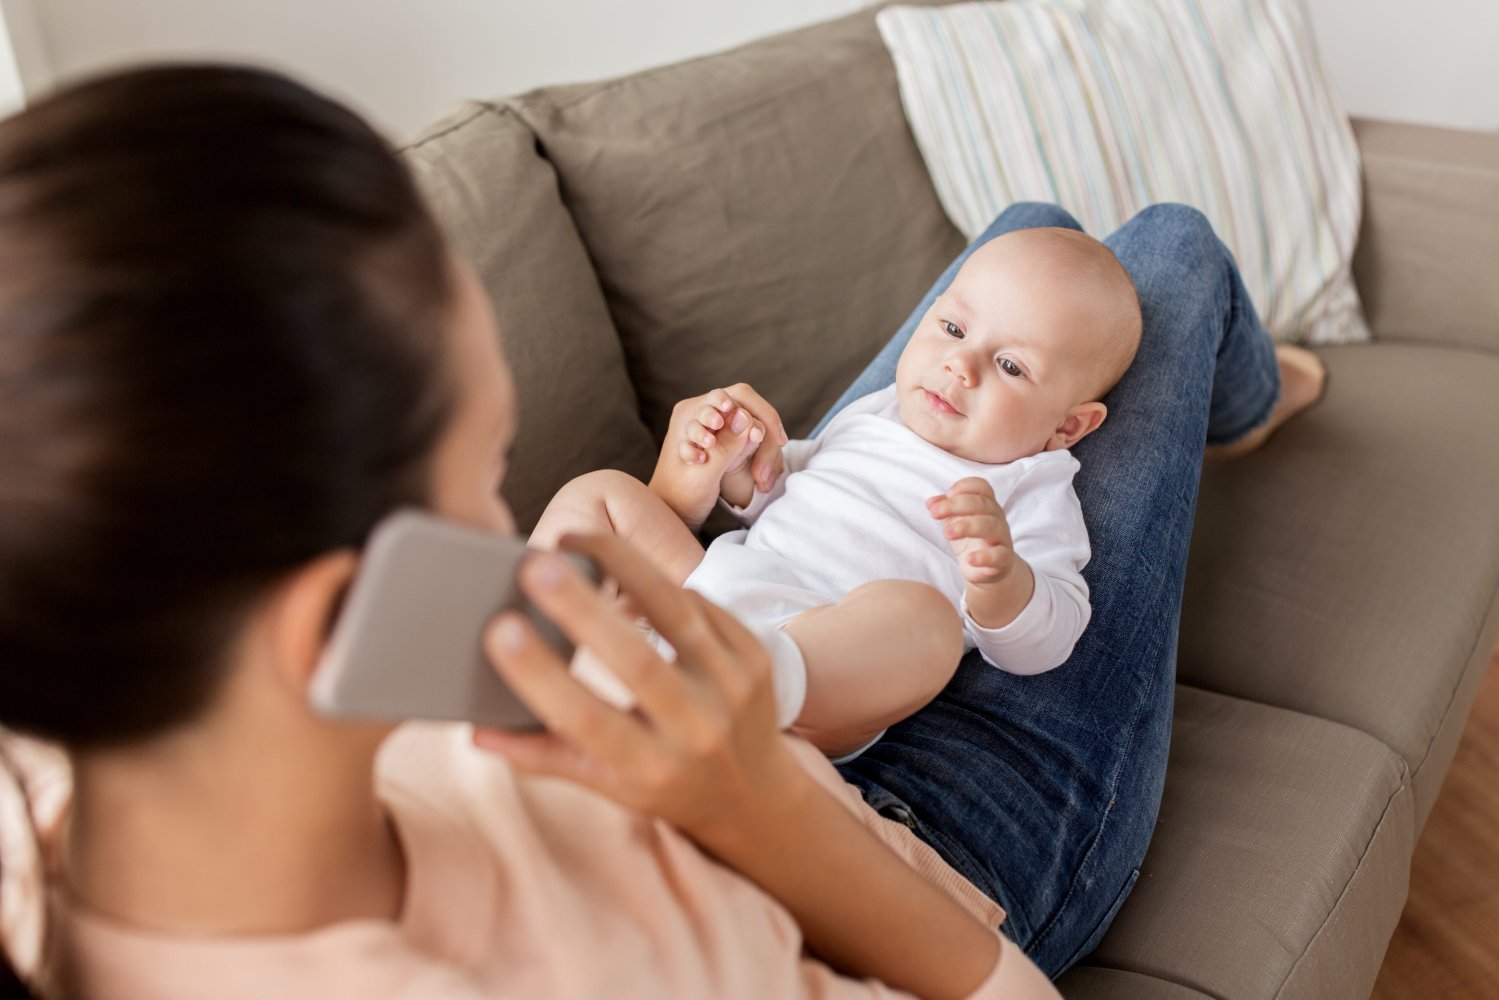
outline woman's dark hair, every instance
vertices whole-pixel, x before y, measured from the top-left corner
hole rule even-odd
[[[404,166],[387,143],[354,113],[280,75],[252,68],[188,65],[139,69],[84,81],[0,123],[0,724],[85,749],[139,741],[194,718],[213,698],[234,636],[259,597],[289,571],[324,552],[359,544],[384,512],[427,499],[430,457],[452,402],[443,344],[453,289],[444,243]]]
[[[440,352],[451,287],[443,243],[408,173],[386,142],[350,111],[279,75],[247,67],[180,66],[143,69],[84,82],[0,124],[0,722],[82,748],[146,737],[194,716],[215,691],[221,654],[258,593],[298,564],[341,546],[357,545],[385,511],[426,498],[427,459],[446,417],[448,393]]]

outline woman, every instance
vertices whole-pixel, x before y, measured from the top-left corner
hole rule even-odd
[[[874,810],[817,755],[774,732],[765,654],[731,616],[666,583],[639,555],[605,538],[571,542],[597,560],[680,653],[679,667],[662,664],[633,627],[553,555],[529,559],[521,581],[541,609],[602,656],[635,692],[641,710],[623,715],[590,696],[522,623],[502,616],[486,646],[502,675],[549,725],[546,736],[482,733],[476,750],[461,727],[335,725],[306,708],[306,687],[367,533],[387,511],[410,504],[507,534],[515,529],[497,490],[515,426],[512,393],[483,290],[448,252],[399,161],[354,115],[279,77],[252,70],[201,67],[136,71],[73,88],[0,125],[0,723],[61,742],[74,776],[69,808],[43,831],[53,918],[41,990],[80,996],[817,996],[1026,997],[1055,995],[1023,951],[993,932],[1000,912],[985,896],[1011,868],[1004,849],[971,864],[975,830],[1012,822],[1000,813],[948,816],[930,799],[965,759],[924,737],[974,738],[948,716],[973,689],[973,671],[854,774]],[[1225,254],[1211,251],[1212,281],[1175,259],[1155,267],[1184,316],[1152,317],[1161,290],[1142,286],[1147,340],[1181,340],[1148,357],[1142,384],[1187,379],[1113,443],[1158,439],[1170,458],[1097,470],[1100,484],[1143,478],[1170,506],[1134,496],[1099,504],[1105,523],[1178,586],[1210,391],[1225,440],[1277,422],[1275,360]],[[1148,611],[1154,642],[1175,625],[1175,599],[1134,581],[1137,598],[1113,589],[1115,621]],[[1173,211],[1132,231],[1184,253],[1213,250],[1199,220]],[[1132,637],[1126,669],[1158,670],[1161,651]],[[1163,717],[1150,719],[1141,755],[1164,747]],[[901,784],[901,767],[939,768]]]

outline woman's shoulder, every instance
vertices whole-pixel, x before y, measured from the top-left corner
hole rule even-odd
[[[376,765],[377,788],[386,801],[440,816],[493,837],[502,836],[504,827],[527,827],[581,824],[597,829],[637,824],[643,818],[595,793],[561,780],[536,778],[518,774],[503,757],[473,745],[471,726],[461,723],[409,722],[396,729],[381,748]]]

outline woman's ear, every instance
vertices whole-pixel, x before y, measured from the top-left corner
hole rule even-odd
[[[1107,408],[1102,402],[1085,402],[1072,407],[1058,425],[1043,449],[1047,451],[1069,448],[1098,428],[1107,416]]]
[[[264,607],[261,625],[266,648],[278,676],[300,696],[304,694],[321,656],[344,596],[351,584],[359,563],[358,553],[351,549],[341,549],[323,555],[303,565],[286,578]]]

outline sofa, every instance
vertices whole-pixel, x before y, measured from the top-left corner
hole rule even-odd
[[[1375,343],[1319,349],[1331,373],[1326,398],[1248,458],[1205,468],[1186,585],[1171,754],[1158,824],[1138,881],[1101,945],[1058,981],[1068,998],[1347,998],[1368,996],[1406,896],[1412,850],[1439,790],[1499,631],[1499,452],[1499,135],[1356,120],[1365,184],[1365,216],[1354,269]],[[616,79],[458,105],[402,149],[442,224],[488,285],[519,391],[520,429],[505,490],[524,531],[568,478],[604,466],[648,477],[673,402],[717,385],[748,380],[779,408],[793,436],[805,434],[879,348],[965,241],[944,216],[904,119],[890,62],[868,10],[715,55]]]

